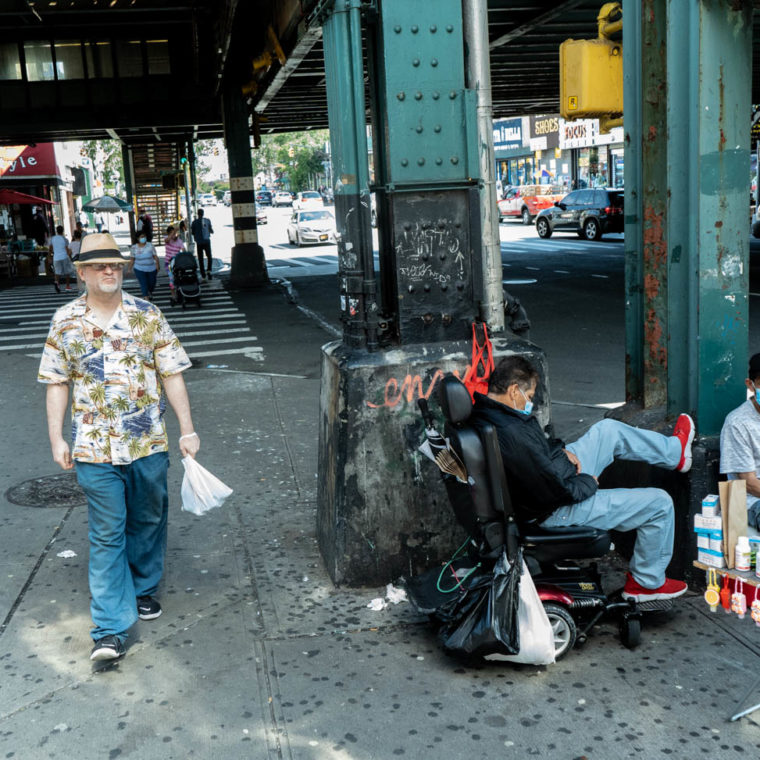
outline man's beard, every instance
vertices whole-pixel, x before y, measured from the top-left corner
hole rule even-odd
[[[102,293],[111,294],[121,289],[121,283],[117,281],[112,282],[114,283],[100,283],[99,288],[98,288]]]

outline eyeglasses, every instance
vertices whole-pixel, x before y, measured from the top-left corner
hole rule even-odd
[[[97,272],[102,272],[107,269],[111,269],[113,271],[120,271],[124,268],[124,264],[118,263],[116,264],[96,264],[88,265]]]

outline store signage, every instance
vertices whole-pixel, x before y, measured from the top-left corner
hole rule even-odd
[[[531,150],[540,150],[555,149],[559,147],[560,116],[542,116],[530,116],[531,142]],[[533,147],[534,144],[540,147]]]
[[[599,133],[599,119],[586,119],[567,121],[559,118],[559,148],[565,149],[614,144],[622,142],[624,134],[622,127],[618,127],[605,134]]]
[[[0,179],[45,179],[61,177],[57,167],[54,147],[54,143],[40,143],[33,146],[0,146]]]
[[[522,123],[522,118],[514,118],[498,120],[493,122],[493,141],[495,150],[501,150],[517,148],[523,146]]]

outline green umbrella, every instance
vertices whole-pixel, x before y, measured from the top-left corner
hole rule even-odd
[[[83,211],[97,211],[109,213],[116,213],[131,210],[131,205],[127,202],[115,196],[107,195],[91,200],[82,206]]]

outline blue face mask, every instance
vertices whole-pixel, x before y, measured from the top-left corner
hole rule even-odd
[[[523,396],[525,400],[525,405],[524,409],[520,410],[521,409],[514,409],[519,413],[526,415],[530,415],[532,413],[534,404],[532,400],[529,400],[523,391],[518,386],[518,389]]]
[[[139,240],[139,242],[143,244],[146,243],[147,239],[146,237],[140,237]]]
[[[758,404],[760,404],[760,389],[756,388],[755,389],[755,399]]]

